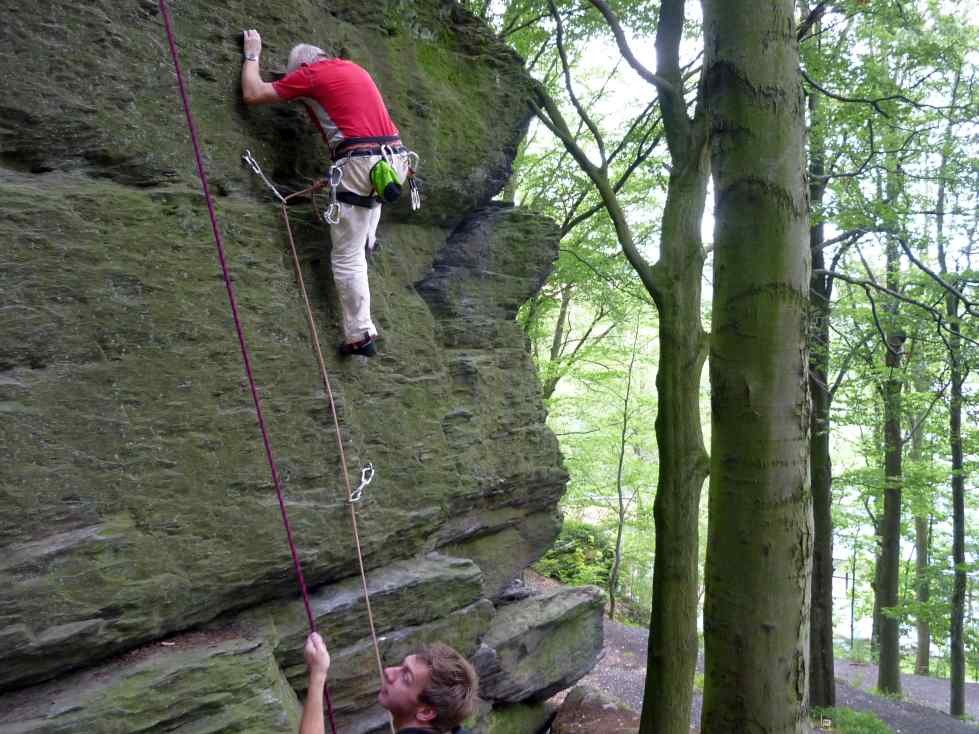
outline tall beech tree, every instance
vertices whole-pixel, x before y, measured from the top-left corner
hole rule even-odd
[[[901,523],[903,437],[901,426],[902,403],[901,396],[904,379],[902,360],[907,335],[895,324],[891,324],[885,335],[886,339],[884,379],[882,385],[884,416],[884,501],[883,514],[880,520],[880,547],[878,582],[880,649],[878,673],[878,687],[882,692],[900,694],[900,620],[897,614],[899,582]],[[899,287],[900,258],[895,237],[888,237],[886,287],[896,291]]]
[[[961,332],[961,299],[956,274],[949,269],[945,228],[945,216],[949,159],[952,147],[953,125],[951,119],[946,128],[939,170],[939,183],[936,213],[936,237],[940,270],[943,280],[948,283],[945,294],[945,311],[949,322],[951,334],[946,341],[950,371],[949,424],[948,440],[951,459],[952,508],[953,512],[953,587],[950,624],[950,715],[962,717],[965,713],[965,667],[964,622],[967,581],[965,565],[965,469],[962,436],[962,417],[963,385],[968,371],[963,359]],[[952,96],[954,107],[961,80],[961,71],[956,73]]]
[[[700,379],[706,354],[707,338],[701,324],[701,278],[705,257],[701,229],[709,172],[707,152],[708,134],[699,85],[692,114],[688,110],[680,51],[684,22],[685,0],[662,0],[656,34],[657,64],[656,74],[644,67],[631,52],[617,17],[603,0],[591,0],[609,25],[624,59],[656,92],[671,161],[660,239],[660,260],[651,265],[639,251],[629,221],[608,176],[605,141],[574,94],[566,57],[560,49],[568,93],[576,112],[593,134],[600,161],[594,164],[577,139],[554,100],[541,90],[534,108],[541,122],[555,134],[596,187],[615,227],[621,249],[656,305],[660,329],[660,361],[657,376],[658,409],[656,431],[660,463],[654,509],[656,545],[646,684],[640,730],[644,734],[688,734],[692,704],[692,686],[697,656],[699,506],[701,489],[709,469],[700,420]],[[562,44],[562,20],[552,2],[558,47]]]
[[[808,732],[809,589],[811,565],[812,521],[809,467],[809,411],[806,326],[810,269],[808,204],[804,170],[804,111],[793,0],[704,0],[705,98],[711,133],[711,154],[715,191],[715,255],[710,367],[712,395],[711,469],[704,625],[706,666],[702,734],[763,733]]]

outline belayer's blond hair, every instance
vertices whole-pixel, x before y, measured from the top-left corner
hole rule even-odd
[[[287,65],[287,72],[291,72],[305,64],[312,64],[323,59],[332,58],[332,55],[317,46],[302,43],[293,47],[289,55]]]
[[[420,702],[432,707],[436,712],[436,718],[429,723],[436,732],[451,732],[473,713],[477,705],[479,683],[476,671],[466,658],[452,648],[442,643],[434,643],[416,652],[415,657],[430,668],[430,681],[419,697]]]

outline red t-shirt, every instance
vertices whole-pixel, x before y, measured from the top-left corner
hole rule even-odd
[[[310,65],[304,65],[272,84],[276,92],[284,101],[298,100],[304,103],[311,118],[318,127],[329,145],[334,148],[345,139],[400,135],[398,130],[391,119],[379,91],[369,73],[357,64],[343,59],[325,59]]]

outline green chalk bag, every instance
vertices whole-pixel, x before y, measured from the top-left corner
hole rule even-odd
[[[402,184],[394,167],[387,161],[382,159],[373,166],[370,172],[370,179],[379,198],[385,203],[392,204],[399,200],[402,189]]]

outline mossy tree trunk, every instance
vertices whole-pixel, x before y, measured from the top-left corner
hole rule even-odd
[[[928,576],[928,570],[930,550],[930,523],[928,517],[915,516],[916,574],[915,591],[919,610],[924,610],[930,599],[930,584]],[[915,675],[926,676],[930,675],[930,655],[931,635],[929,619],[925,613],[919,612],[916,619],[916,648]]]
[[[812,398],[812,411],[810,425],[810,467],[812,486],[814,544],[811,599],[812,603],[810,643],[810,702],[812,706],[835,707],[835,682],[833,644],[833,577],[832,468],[829,443],[832,396],[829,384],[830,304],[833,287],[832,274],[825,272],[824,229],[820,210],[825,190],[824,150],[818,97],[812,94],[808,99],[810,113],[809,182],[810,201],[814,219],[810,226],[809,239],[812,262],[812,274],[810,282],[810,332],[809,385]]]
[[[700,420],[700,384],[708,340],[701,326],[701,289],[704,254],[701,231],[709,172],[708,135],[701,90],[693,117],[688,116],[682,95],[660,94],[659,99],[672,164],[661,228],[661,258],[655,268],[663,286],[653,293],[659,313],[660,355],[656,382],[658,410],[655,426],[660,460],[654,515],[656,546],[647,666],[640,734],[688,734],[691,714],[693,681],[698,653],[697,624],[699,597],[698,561],[700,496],[709,466]],[[679,53],[684,21],[684,0],[663,0],[656,37],[657,73],[676,89],[683,89]]]
[[[715,264],[710,366],[712,394],[712,449],[704,630],[707,651],[702,734],[792,733],[809,731],[807,714],[812,513],[810,489],[807,306],[810,272],[807,195],[804,171],[804,111],[792,0],[705,0],[705,96],[710,124],[715,197]]]
[[[965,524],[965,482],[963,449],[961,433],[962,391],[964,377],[961,361],[961,342],[958,319],[958,298],[950,293],[945,300],[952,333],[950,337],[951,376],[949,418],[949,440],[952,462],[953,548],[954,583],[951,603],[950,638],[951,676],[950,689],[950,715],[962,717],[965,713],[965,673],[964,618],[967,581],[964,546]]]
[[[961,427],[963,388],[966,375],[961,346],[960,299],[954,292],[947,291],[945,295],[945,307],[950,333],[947,343],[950,374],[949,415],[949,445],[951,457],[951,471],[953,530],[953,586],[950,615],[950,715],[962,717],[965,713],[965,646],[964,633],[965,601],[968,579],[965,565],[965,469]],[[940,169],[936,224],[936,235],[940,268],[943,279],[950,282],[953,287],[957,285],[950,275],[947,262],[944,232],[945,202],[949,152],[952,144],[952,126],[949,122],[946,132]],[[957,98],[961,75],[960,69],[956,76],[952,98],[953,107]]]
[[[656,304],[659,316],[660,360],[657,376],[658,410],[656,428],[660,465],[654,510],[656,545],[646,684],[640,734],[688,734],[692,705],[692,688],[697,656],[699,507],[701,490],[709,468],[700,421],[700,380],[708,342],[701,324],[701,283],[704,254],[701,229],[709,170],[707,152],[708,129],[702,106],[702,85],[693,115],[688,115],[679,52],[684,26],[684,0],[662,0],[656,37],[657,71],[653,74],[633,56],[616,17],[605,0],[590,0],[611,26],[622,55],[643,79],[656,88],[671,160],[670,176],[661,232],[661,258],[651,266],[639,251],[604,166],[595,166],[579,145],[556,104],[542,92],[533,107],[544,124],[555,133],[596,186],[614,226],[622,250]],[[560,43],[560,25],[552,5]]]
[[[899,637],[900,633],[899,620],[894,614],[899,603],[899,583],[903,468],[902,464],[903,442],[901,423],[903,378],[901,360],[906,334],[891,323],[886,331],[885,376],[882,388],[884,413],[884,507],[880,522],[880,552],[878,562],[878,583],[880,651],[878,673],[878,688],[885,693],[899,694],[901,690]],[[888,238],[886,249],[886,287],[895,291],[899,290],[898,277],[900,266],[900,257],[894,236]]]
[[[929,618],[926,610],[930,597],[930,580],[929,575],[931,527],[931,506],[918,503],[919,507],[915,514],[915,595],[918,611],[915,619],[916,637],[915,675],[929,676],[930,668],[930,654],[931,636]],[[925,458],[923,425],[928,413],[928,409],[923,409],[914,417],[915,425],[911,435],[911,444],[910,457],[913,462],[920,462]],[[916,392],[925,393],[930,387],[927,378],[919,372],[915,375],[914,384]]]

